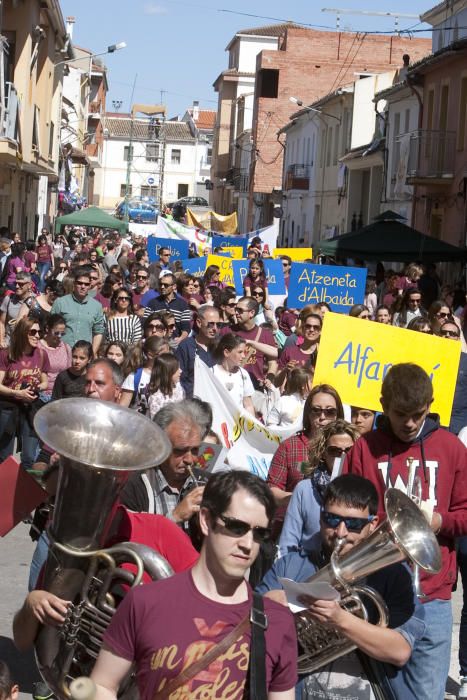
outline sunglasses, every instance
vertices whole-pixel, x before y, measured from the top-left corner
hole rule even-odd
[[[154,330],[164,331],[165,329],[163,325],[159,324],[149,324],[149,327]]]
[[[174,329],[176,326],[176,324],[174,323],[172,324],[167,324],[167,328],[170,329]]]
[[[436,314],[437,319],[438,318],[448,318],[449,314],[449,313],[444,312],[440,312]]]
[[[317,325],[307,324],[305,324],[305,329],[310,330],[317,330],[317,331],[321,330],[321,326]]]
[[[264,293],[262,292],[253,292],[252,296],[259,297],[264,297]]]
[[[168,288],[173,286],[173,283],[160,283],[160,287],[163,288]]]
[[[360,533],[366,525],[372,522],[376,516],[371,515],[366,518],[352,517],[341,516],[328,511],[322,510],[321,515],[322,521],[329,527],[336,530],[343,521],[347,530],[350,532]]]
[[[340,457],[344,454],[348,453],[352,447],[353,446],[344,447],[346,448],[341,448],[337,446],[327,446],[326,448],[326,452],[330,457],[335,458]]]
[[[136,279],[141,280],[147,280],[148,278],[148,276],[146,275],[138,275],[137,274]]]
[[[232,308],[236,307],[236,303],[234,302],[233,302],[226,304],[227,307],[231,307]]]
[[[237,314],[239,314],[243,313],[248,312],[248,309],[246,309],[236,306],[236,310]]]
[[[76,281],[75,284],[77,286],[85,287],[89,287],[90,286],[90,282],[88,282]]]
[[[446,337],[459,338],[460,336],[460,334],[459,333],[455,331],[445,330],[441,330],[440,333],[440,335]]]
[[[125,301],[129,302],[130,301],[130,297],[119,297],[118,296],[117,301]]]
[[[337,409],[335,408],[323,408],[315,406],[311,406],[311,414],[316,417],[321,417],[319,416],[323,415],[327,418],[335,418],[337,415]]]
[[[41,332],[39,329],[31,329],[28,331],[28,335],[31,336],[40,336]]]
[[[20,282],[16,281],[15,284],[15,286],[17,286],[21,288],[25,286],[25,285],[29,283],[27,282]]]
[[[52,331],[52,335],[56,337],[63,337],[65,334],[65,330],[64,332],[58,331]]]
[[[267,527],[255,526],[253,527],[249,524],[241,520],[223,515],[219,515],[218,518],[222,521],[227,532],[234,537],[241,537],[248,533],[251,529],[253,536],[253,540],[259,544],[269,541],[271,538],[271,529]]]

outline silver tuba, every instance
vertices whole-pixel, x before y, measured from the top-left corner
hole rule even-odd
[[[436,537],[429,526],[423,514],[412,499],[397,489],[387,489],[385,496],[386,519],[367,537],[341,556],[337,548],[333,553],[330,563],[311,577],[307,582],[331,584],[341,595],[341,604],[345,609],[363,619],[368,620],[368,612],[361,598],[367,598],[374,604],[379,616],[378,625],[387,626],[388,614],[385,603],[379,594],[368,586],[355,583],[381,569],[398,562],[408,560],[428,573],[437,573],[441,568],[441,553]],[[321,624],[311,619],[304,610],[295,615],[299,647],[298,674],[308,674],[331,662],[356,648],[353,643],[330,626]]]
[[[60,455],[59,475],[52,522],[48,530],[50,544],[42,588],[72,602],[64,623],[59,627],[41,626],[35,644],[35,651],[41,675],[59,698],[69,697],[69,684],[76,676],[89,675],[99,652],[103,635],[116,609],[114,590],[120,584],[139,585],[145,569],[154,580],[167,577],[174,573],[166,560],[148,547],[131,543],[122,543],[107,549],[100,549],[107,539],[118,505],[119,493],[131,474],[158,465],[167,458],[171,449],[168,439],[157,425],[140,414],[111,403],[92,399],[76,398],[49,403],[37,412],[34,421],[35,430],[42,441]],[[136,566],[136,575],[122,568],[121,564],[130,562]]]

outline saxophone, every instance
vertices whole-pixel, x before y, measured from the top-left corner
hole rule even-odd
[[[64,623],[58,627],[42,626],[35,641],[35,651],[39,669],[45,681],[59,698],[70,698],[69,684],[78,676],[89,675],[101,647],[103,635],[116,609],[118,597],[124,594],[121,585],[133,587],[140,585],[145,569],[154,580],[171,576],[173,572],[167,561],[149,547],[133,543],[121,543],[107,549],[101,549],[109,535],[110,527],[117,509],[119,493],[132,473],[147,469],[163,462],[171,452],[169,440],[157,425],[141,414],[108,402],[77,397],[49,403],[38,411],[34,420],[34,427],[41,440],[60,456],[58,484],[51,524],[48,529],[50,543],[42,587],[60,597],[71,601]],[[136,575],[121,566],[128,562],[136,566]]]

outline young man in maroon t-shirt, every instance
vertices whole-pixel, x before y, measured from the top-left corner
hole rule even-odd
[[[153,700],[172,682],[170,697],[222,697],[239,698],[243,696],[250,658],[251,624],[214,660],[191,678],[178,686],[175,680],[229,634],[250,613],[252,606],[252,591],[244,576],[257,557],[261,543],[270,537],[269,525],[274,511],[274,501],[267,485],[249,472],[235,471],[213,475],[206,486],[200,510],[200,525],[204,539],[199,559],[192,569],[167,579],[132,589],[116,612],[104,636],[104,643],[91,676],[97,687],[96,700],[112,700],[116,698],[120,683],[135,662],[141,700]],[[267,598],[263,602],[268,625],[265,631],[265,652],[266,692],[269,700],[293,700],[296,680],[296,638],[293,617],[287,608]]]

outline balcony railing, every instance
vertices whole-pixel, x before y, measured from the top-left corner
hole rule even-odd
[[[309,190],[310,170],[310,166],[299,164],[295,164],[288,167],[285,178],[285,189],[290,190],[294,189],[299,190]]]
[[[249,186],[249,173],[248,169],[236,168],[231,168],[227,171],[226,178],[226,185],[232,185],[235,191],[242,192],[248,192]]]
[[[456,133],[452,131],[418,130],[410,133],[410,139],[407,169],[407,179],[409,184],[417,184],[417,181],[430,182],[449,181],[454,177],[455,169],[455,153]],[[404,136],[400,137],[401,145]]]

